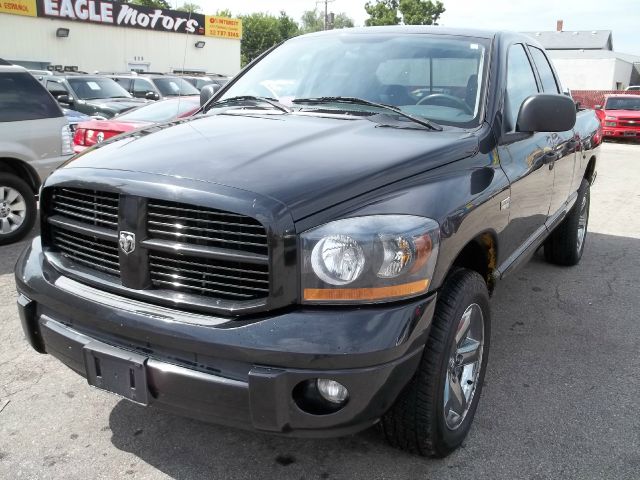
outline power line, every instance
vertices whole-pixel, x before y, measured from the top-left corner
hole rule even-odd
[[[336,0],[317,0],[316,3],[316,8],[319,3],[324,3],[324,30],[328,30],[329,23],[328,4],[332,3]]]

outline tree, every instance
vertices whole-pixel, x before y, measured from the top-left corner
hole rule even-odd
[[[301,18],[302,25],[301,26],[301,32],[305,34],[324,30],[324,14],[319,12],[317,8],[313,10],[309,10],[304,12]]]
[[[344,13],[340,13],[334,16],[333,29],[350,28],[354,27],[354,21]]]
[[[191,13],[197,13],[201,12],[201,8],[198,4],[192,3],[187,3],[189,2],[185,3],[180,7],[176,9],[179,11]]]
[[[285,11],[281,11],[278,20],[278,24],[280,32],[280,41],[296,36],[300,33],[300,29],[298,25],[295,20],[287,15]]]
[[[400,23],[400,19],[398,15],[399,0],[375,0],[375,3],[371,2],[367,2],[364,7],[369,17],[365,22],[366,27],[367,26],[396,25]]]
[[[169,4],[166,0],[129,0],[127,3],[134,5],[137,5],[151,8],[162,9],[169,9],[171,8]]]
[[[439,18],[445,10],[443,3],[441,1],[421,0],[399,0],[399,10],[402,15],[402,20],[405,25],[436,25]]]
[[[220,10],[217,10],[214,16],[230,18],[232,18],[232,14],[230,10],[228,9],[224,9]]]

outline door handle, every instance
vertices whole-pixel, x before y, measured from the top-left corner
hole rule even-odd
[[[555,161],[559,158],[559,154],[555,152],[549,152],[545,154],[544,155],[544,164],[550,165],[549,166],[549,170],[552,170],[554,167]]]

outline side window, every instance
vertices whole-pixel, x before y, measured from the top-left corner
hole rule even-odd
[[[132,90],[131,89],[132,79],[128,78],[119,78],[117,77],[113,79],[123,88],[128,91]]]
[[[529,47],[532,56],[540,77],[544,91],[547,93],[560,93],[553,71],[548,60],[543,51],[535,47]]]
[[[136,97],[144,97],[146,93],[154,90],[150,83],[146,80],[140,79],[134,79],[133,94]]]
[[[9,72],[0,74],[0,122],[22,121],[49,118],[62,117],[62,112],[57,104],[46,92],[44,87],[31,75],[25,72]]]
[[[60,95],[68,95],[69,93],[65,86],[61,83],[55,81],[47,80],[46,85],[47,90],[54,96],[54,98]]]
[[[539,93],[534,73],[531,65],[522,44],[515,44],[510,47],[508,56],[507,73],[506,99],[505,106],[505,120],[508,124],[508,130],[513,131],[516,125],[517,117],[520,107],[525,99],[531,95]]]

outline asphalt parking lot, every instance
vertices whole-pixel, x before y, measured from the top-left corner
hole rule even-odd
[[[0,479],[40,478],[315,479],[521,479],[636,479],[640,477],[640,296],[638,292],[640,269],[640,145],[606,143],[602,149],[597,181],[592,190],[591,216],[585,256],[579,266],[567,269],[546,264],[538,253],[527,266],[500,284],[493,299],[492,348],[483,396],[473,429],[462,449],[442,461],[413,457],[388,447],[376,429],[341,439],[307,440],[280,438],[201,423],[135,405],[87,386],[87,382],[49,356],[36,354],[25,343],[14,303],[16,298],[12,265],[24,244],[0,247]]]

